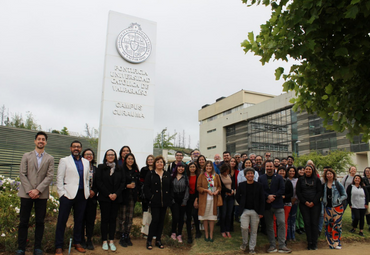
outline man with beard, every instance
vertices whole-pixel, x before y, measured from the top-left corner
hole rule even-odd
[[[197,149],[193,149],[195,150],[192,150],[190,154],[191,160],[187,162],[185,163],[187,164],[191,164],[189,163],[194,162],[196,163],[198,158],[201,154],[199,150]]]
[[[254,169],[258,172],[259,176],[263,175],[265,173],[265,169],[262,164],[263,163],[262,160],[263,160],[262,157],[263,156],[257,155],[255,161],[256,159],[256,165],[255,163]]]
[[[47,143],[47,134],[41,131],[36,134],[34,142],[35,144],[35,150],[24,154],[21,161],[19,175],[21,183],[18,194],[21,199],[20,214],[20,222],[18,232],[18,249],[15,255],[24,255],[26,247],[30,215],[34,204],[35,206],[35,215],[36,223],[35,232],[34,255],[42,255],[43,253],[41,246],[44,230],[44,220],[46,213],[47,200],[49,197],[49,186],[53,179],[54,171],[54,158],[44,151]]]
[[[278,173],[278,169],[280,166],[280,159],[279,158],[275,158],[273,162],[274,166],[274,173]]]
[[[287,169],[293,166],[294,166],[294,157],[292,156],[288,156],[287,159],[287,163],[286,167]]]
[[[265,207],[264,217],[266,225],[266,230],[270,245],[269,249],[266,251],[269,253],[277,252],[276,245],[274,230],[273,226],[274,220],[274,214],[277,222],[278,229],[277,233],[278,235],[279,253],[291,253],[290,249],[286,247],[285,240],[286,242],[285,233],[285,221],[283,196],[285,191],[285,186],[283,178],[279,175],[274,173],[274,168],[272,160],[267,160],[265,166],[266,174],[260,176],[258,182],[260,182],[263,186],[266,200]]]
[[[78,252],[84,253],[85,249],[81,246],[82,236],[81,237],[83,218],[87,200],[90,194],[89,185],[89,161],[81,157],[82,145],[80,141],[73,141],[70,147],[71,155],[67,157],[60,159],[57,176],[57,190],[59,197],[60,206],[59,207],[59,213],[57,222],[55,242],[56,254],[62,254],[64,235],[66,224],[72,207],[73,207],[74,217],[73,245]]]
[[[213,165],[214,165],[215,172],[218,174],[220,174],[220,169],[219,169],[221,166],[221,156],[219,154],[215,154],[214,159]]]

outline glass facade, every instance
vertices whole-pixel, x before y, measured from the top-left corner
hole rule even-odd
[[[273,157],[285,157],[292,154],[296,149],[296,143],[298,138],[297,125],[297,116],[290,108],[278,111],[237,124],[226,127],[226,149],[232,153],[239,152],[239,153],[243,152],[252,153],[263,155],[267,151],[271,152]],[[240,135],[239,131],[244,129],[246,130],[245,135]]]

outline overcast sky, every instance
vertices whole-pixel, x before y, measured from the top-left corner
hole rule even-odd
[[[262,6],[248,7],[239,0],[102,0],[46,1],[36,0],[0,0],[0,104],[9,109],[10,114],[32,112],[43,130],[67,128],[72,131],[84,134],[85,122],[95,129],[99,127],[100,108],[108,14],[110,10],[146,19],[157,22],[156,89],[155,120],[153,137],[166,126],[171,133],[185,131],[187,136],[191,135],[191,146],[195,147],[199,139],[198,111],[202,105],[214,103],[217,98],[230,95],[242,89],[277,95],[282,93],[282,80],[275,82],[274,71],[278,66],[288,66],[284,63],[275,62],[262,66],[258,58],[251,53],[245,54],[240,44],[247,36],[249,31],[259,32],[260,25],[270,17],[271,10]]]

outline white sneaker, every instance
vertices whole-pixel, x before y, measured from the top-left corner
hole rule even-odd
[[[342,247],[340,246],[336,246],[335,249],[342,249]]]
[[[102,248],[104,251],[108,251],[109,247],[108,248],[108,243],[104,242],[106,243],[103,243]]]
[[[110,246],[111,251],[115,252],[116,250],[116,245],[115,247],[114,243],[109,243],[109,248]]]

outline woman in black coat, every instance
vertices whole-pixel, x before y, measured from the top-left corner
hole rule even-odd
[[[152,220],[149,228],[149,232],[146,246],[149,251],[153,248],[152,243],[153,236],[156,236],[156,246],[161,249],[165,248],[161,242],[161,236],[163,231],[165,215],[166,215],[167,207],[172,206],[173,198],[172,179],[170,174],[168,171],[164,171],[165,161],[162,156],[157,156],[154,161],[154,170],[147,174],[144,184],[144,189],[145,197],[148,198],[152,216]]]
[[[90,163],[89,182],[90,191],[90,195],[87,201],[84,217],[83,223],[82,234],[82,240],[81,244],[85,249],[94,250],[94,247],[92,241],[95,219],[96,219],[97,199],[96,173],[97,169],[95,165],[96,161],[95,160],[95,155],[92,149],[85,149],[82,153],[83,158],[87,159]],[[86,235],[87,239],[85,241],[85,228],[86,230]]]
[[[316,176],[314,168],[310,165],[306,165],[305,169],[305,173],[303,177],[298,179],[296,189],[296,193],[300,202],[299,207],[303,217],[308,245],[308,250],[317,250],[317,246],[318,232],[317,228],[319,221],[321,206],[320,200],[322,192],[322,188],[320,179]]]
[[[116,153],[113,149],[109,149],[105,154],[103,162],[104,163],[99,165],[97,170],[96,179],[98,190],[98,200],[100,205],[101,215],[101,232],[103,243],[102,250],[108,250],[107,236],[109,232],[109,246],[112,251],[117,250],[113,242],[114,240],[114,235],[116,227],[116,219],[119,206],[123,199],[122,192],[125,186],[125,176],[123,171],[121,167],[118,167],[117,161],[117,157]]]
[[[123,232],[122,236],[120,240],[120,245],[124,247],[131,246],[133,245],[130,238],[130,234],[133,221],[135,203],[136,203],[140,186],[139,173],[139,169],[137,165],[135,157],[131,152],[125,155],[123,169],[124,173],[126,182],[125,183],[125,187],[123,191],[123,197],[125,198],[123,202],[123,223],[122,221],[123,228]]]

